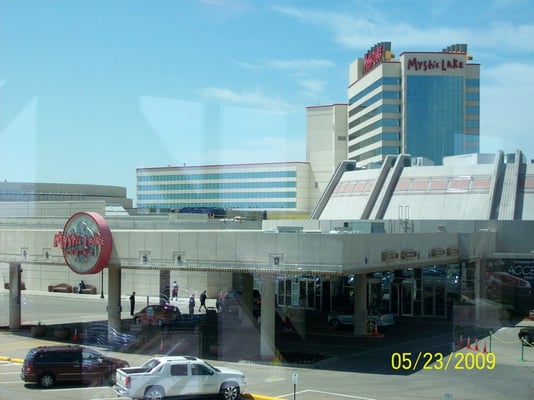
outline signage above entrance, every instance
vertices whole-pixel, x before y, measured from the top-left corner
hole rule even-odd
[[[54,235],[53,247],[61,247],[67,265],[75,272],[79,274],[95,274],[101,271],[108,263],[111,256],[112,248],[112,235],[108,224],[100,214],[93,212],[80,212],[71,216],[67,222],[62,232],[59,232]]]

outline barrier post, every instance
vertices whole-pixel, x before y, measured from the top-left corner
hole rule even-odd
[[[294,393],[293,399],[295,400],[296,398],[296,387],[298,380],[298,373],[293,373],[292,376],[293,385]]]

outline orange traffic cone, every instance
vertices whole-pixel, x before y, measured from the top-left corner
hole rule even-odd
[[[160,343],[160,353],[163,353],[163,338],[161,338]]]
[[[379,336],[378,328],[376,322],[374,325],[373,336]]]
[[[483,350],[483,353],[486,353],[487,351],[486,344],[486,340],[484,340],[483,348],[482,352]]]
[[[460,336],[459,343],[458,347],[459,345],[459,348],[462,348],[463,346],[463,338],[461,334]]]
[[[470,337],[468,337],[466,348],[469,349],[471,349]]]
[[[79,337],[78,336],[77,328],[76,327],[74,333],[73,337],[73,341],[76,341],[74,342],[78,341]]]
[[[478,338],[475,339],[475,344],[474,351],[479,351],[478,340]]]

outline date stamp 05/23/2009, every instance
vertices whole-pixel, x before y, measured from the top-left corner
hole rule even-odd
[[[410,370],[414,371],[420,369],[427,370],[444,371],[449,369],[460,370],[493,370],[496,365],[496,358],[495,354],[491,352],[467,353],[458,352],[445,355],[439,352],[396,352],[391,354],[391,366],[393,370],[402,370],[406,371]]]

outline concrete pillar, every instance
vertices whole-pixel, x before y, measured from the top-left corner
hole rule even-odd
[[[108,304],[107,308],[108,316],[108,321],[109,325],[116,329],[120,331],[121,329],[121,313],[122,309],[121,304],[121,269],[117,267],[108,267]]]
[[[252,314],[253,298],[253,275],[250,273],[242,273],[242,299],[248,313]]]
[[[275,276],[268,274],[261,274],[261,292],[262,296],[261,309],[260,348],[260,357],[268,359],[273,359],[275,352]]]
[[[355,275],[354,286],[354,335],[359,336],[367,334],[367,278],[366,274]]]
[[[10,284],[9,293],[9,326],[10,330],[16,330],[20,329],[21,325],[21,277],[22,269],[20,264],[14,263],[9,263],[9,280]]]
[[[160,295],[163,294],[168,297],[169,301],[171,297],[171,287],[170,270],[160,270],[159,273],[160,277],[159,292]]]

